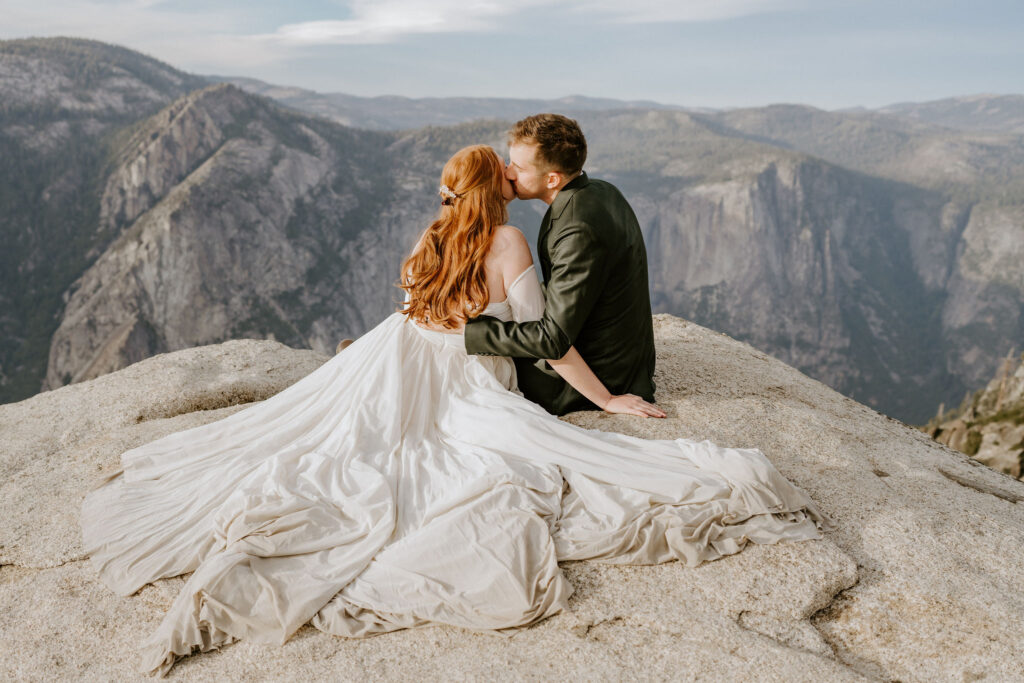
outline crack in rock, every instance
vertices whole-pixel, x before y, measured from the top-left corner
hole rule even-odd
[[[1012,492],[1007,489],[1002,487],[973,480],[950,471],[940,466],[937,470],[948,479],[964,487],[973,489],[979,492],[988,494],[1007,501],[1011,503],[1017,503],[1024,500],[1024,495],[1019,494]]]
[[[186,400],[178,401],[171,405],[165,406],[159,406],[146,410],[140,411],[134,418],[134,424],[171,418],[198,412],[207,412],[240,405],[246,405],[264,400],[277,393],[278,388],[266,388],[254,389],[242,388],[229,391],[223,391],[193,396]]]
[[[590,632],[597,627],[606,624],[616,623],[624,620],[625,618],[621,616],[613,616],[603,619],[599,619],[595,621],[589,620],[582,620],[570,629],[573,634],[580,638],[586,638],[591,637]]]
[[[861,571],[863,567],[858,564],[857,569],[856,581],[850,586],[837,592],[829,603],[809,616],[808,620],[811,625],[818,633],[822,641],[830,648],[832,657],[856,673],[869,679],[889,683],[899,682],[887,675],[884,668],[880,663],[860,658],[845,648],[839,638],[831,637],[827,630],[820,625],[822,622],[838,620],[845,609],[845,605],[855,599],[849,594],[858,587],[862,579]]]
[[[858,565],[853,583],[849,586],[836,590],[824,606],[800,620],[782,619],[751,610],[741,610],[736,616],[735,621],[740,628],[767,638],[788,649],[826,657],[846,667],[851,671],[872,680],[881,681],[890,681],[877,665],[864,663],[852,657],[846,656],[839,644],[818,626],[817,622],[825,618],[834,618],[841,608],[841,603],[846,600],[846,594],[860,583],[862,568]]]
[[[60,568],[73,564],[85,562],[89,559],[87,555],[79,555],[50,566],[40,567],[23,565],[16,563],[0,563],[0,578],[10,574],[17,574],[23,576]]]
[[[839,661],[829,643],[825,642],[820,632],[806,620],[779,619],[770,615],[744,609],[736,617],[736,624],[746,631],[766,637],[786,648],[826,657]]]

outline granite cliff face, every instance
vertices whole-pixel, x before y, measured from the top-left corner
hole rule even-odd
[[[116,150],[127,127],[203,84],[203,80],[133,51],[89,40],[59,38],[0,41],[0,245],[0,396],[1,401],[36,394],[46,373],[48,349],[59,320],[66,289],[98,256],[116,235],[116,227],[100,218],[99,197],[110,168],[110,155]]]
[[[564,418],[578,425],[650,438],[710,439],[722,445],[761,448],[784,475],[807,492],[836,523],[823,540],[748,547],[743,552],[689,570],[674,563],[652,566],[611,566],[588,562],[564,563],[563,570],[576,589],[566,611],[507,639],[448,627],[413,629],[366,639],[334,638],[306,626],[281,648],[242,642],[182,661],[172,675],[181,680],[272,678],[333,679],[344,675],[385,680],[420,678],[515,680],[534,678],[838,681],[942,681],[1015,680],[1024,668],[1019,641],[1024,605],[1019,588],[1024,575],[1024,485],[845,397],[748,345],[669,315],[655,315],[659,402],[669,415],[661,421],[583,411]],[[121,452],[161,436],[218,420],[280,391],[319,367],[328,357],[264,340],[235,340],[158,355],[103,376],[0,407],[0,474],[0,631],[0,675],[16,679],[128,680],[136,678],[136,650],[143,636],[155,628],[185,579],[163,579],[124,599],[100,584],[79,543],[79,508],[86,491],[118,468]]]
[[[910,325],[914,340],[902,349],[896,362],[882,360],[894,376],[909,379],[920,395],[933,395],[949,403],[990,377],[1007,351],[1024,337],[1024,258],[1024,135],[989,132],[961,132],[882,114],[825,112],[808,107],[780,105],[697,116],[725,134],[800,151],[870,176],[871,182],[864,185],[873,200],[857,207],[879,243],[876,258],[901,261],[888,282],[870,276],[865,282],[878,282],[886,298],[903,300],[901,316],[918,311]],[[890,413],[918,421],[925,420],[919,409],[902,410],[872,395],[852,394]],[[932,382],[921,373],[924,365],[941,366]]]
[[[662,197],[647,197],[641,188],[634,194],[644,199],[636,203],[651,256],[652,300],[657,311],[674,312],[745,340],[842,391],[897,415],[913,414],[918,396],[935,390],[943,382],[941,347],[926,341],[940,336],[940,327],[921,310],[935,306],[935,298],[913,274],[912,256],[901,220],[893,215],[894,205],[905,200],[880,191],[871,181],[815,159],[779,156],[757,161],[728,178],[681,187]],[[900,395],[883,397],[882,387],[900,385]]]
[[[345,246],[338,234],[333,244],[302,243],[319,224],[289,224],[303,210],[331,221],[368,207],[357,191],[381,182],[379,175],[354,176],[359,154],[373,148],[373,140],[347,139],[347,159],[340,158],[332,144],[313,129],[287,121],[284,135],[279,112],[229,86],[218,86],[190,94],[145,123],[129,141],[103,192],[101,219],[118,225],[120,235],[72,288],[63,319],[52,340],[47,377],[47,387],[97,376],[159,352],[239,335],[254,326],[301,346],[318,342],[322,351],[329,347],[324,335],[337,336],[339,329],[319,330],[316,316],[300,328],[294,324],[324,304],[325,295],[308,289],[305,275],[331,247],[341,252]],[[282,312],[272,297],[288,292],[297,298],[290,310]],[[343,263],[327,261],[324,276],[344,277]],[[342,313],[345,302],[340,300],[331,313]]]
[[[947,356],[947,366],[962,377],[967,386],[979,386],[993,375],[993,358],[999,358],[1007,352],[1007,345],[1019,348],[1024,340],[1024,205],[981,205],[973,208],[957,249],[952,277],[947,287],[948,297],[942,309],[942,328],[951,348]]]

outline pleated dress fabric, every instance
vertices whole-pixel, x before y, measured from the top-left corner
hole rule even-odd
[[[84,546],[103,583],[127,596],[157,579],[191,573],[157,630],[141,643],[142,669],[165,674],[179,657],[242,639],[281,644],[306,622],[328,633],[354,638],[437,622],[494,633],[526,625],[563,610],[572,591],[557,561],[590,559],[613,563],[647,564],[677,560],[689,567],[740,551],[746,544],[817,539],[829,521],[807,496],[780,474],[760,450],[720,447],[706,440],[649,440],[574,426],[546,412],[516,391],[514,363],[505,357],[466,355],[461,334],[427,330],[395,312],[315,371],[279,393],[216,422],[174,433],[122,453],[122,471],[85,497],[81,519]],[[539,320],[544,300],[532,266],[510,287],[507,301],[491,303],[483,312],[505,320]]]

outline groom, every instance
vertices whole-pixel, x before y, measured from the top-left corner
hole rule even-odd
[[[525,396],[558,416],[577,410],[599,410],[551,369],[544,359],[561,359],[573,345],[612,394],[631,393],[653,403],[655,355],[645,247],[638,221],[627,201],[615,186],[605,181],[589,178],[582,169],[587,153],[585,137],[575,120],[556,114],[540,114],[520,120],[509,133],[509,162],[507,174],[519,199],[540,199],[550,206],[541,223],[537,246],[545,287],[545,309],[542,320],[521,323],[504,322],[488,315],[469,320],[465,327],[465,348],[469,354],[514,356],[520,389]]]

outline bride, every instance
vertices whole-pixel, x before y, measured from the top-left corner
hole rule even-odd
[[[438,219],[425,231],[402,269],[406,300],[401,308],[309,375],[272,397],[212,423],[168,435],[121,454],[123,469],[85,498],[81,519],[84,546],[105,585],[125,596],[162,577],[192,573],[155,632],[142,645],[143,669],[165,674],[179,657],[244,639],[281,644],[307,622],[328,633],[356,638],[435,622],[491,632],[531,624],[564,609],[572,589],[557,561],[589,559],[613,563],[649,564],[677,560],[690,567],[740,551],[748,542],[818,539],[827,520],[808,497],[781,475],[759,449],[722,448],[706,440],[649,440],[579,427],[560,420],[518,393],[514,364],[508,357],[467,355],[460,332],[466,320],[481,314],[517,321],[539,319],[545,304],[524,238],[504,224],[511,193],[501,160],[489,146],[460,149],[443,167],[442,196],[459,195],[460,202],[444,202]],[[612,397],[574,350],[550,363],[575,388],[606,410],[649,416],[665,415],[635,395]]]

